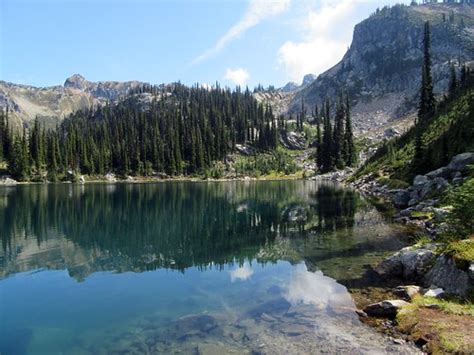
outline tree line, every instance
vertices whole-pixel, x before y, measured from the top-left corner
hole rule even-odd
[[[6,161],[8,173],[18,180],[56,181],[65,178],[69,179],[79,175],[103,175],[112,172],[122,176],[133,175],[141,176],[164,175],[204,175],[218,161],[223,161],[228,154],[235,152],[239,144],[252,146],[259,152],[274,152],[288,127],[283,116],[276,118],[270,105],[259,103],[248,89],[243,92],[238,88],[234,91],[216,86],[210,89],[197,86],[189,87],[177,83],[169,86],[143,86],[126,95],[118,104],[109,104],[71,114],[54,129],[46,129],[37,118],[30,128],[19,131],[11,128],[7,112],[0,112],[0,161]],[[314,113],[318,134],[314,143],[317,148],[317,165],[322,173],[356,164],[356,156],[351,124],[349,98],[341,96],[335,108],[334,128],[331,123],[331,106],[328,99],[323,111]],[[303,104],[297,129],[302,129],[306,111]]]
[[[450,77],[448,91],[444,96],[440,102],[436,100],[433,87],[431,51],[431,36],[430,23],[426,22],[424,26],[423,45],[423,63],[421,73],[421,79],[418,110],[417,117],[415,124],[414,153],[414,157],[412,161],[412,170],[414,174],[425,173],[441,163],[448,163],[449,157],[450,145],[454,145],[457,142],[449,142],[447,139],[449,131],[443,135],[443,141],[436,145],[427,145],[423,138],[425,132],[435,116],[461,94],[473,86],[473,81],[472,74],[469,67],[458,62],[459,71],[456,69],[453,63],[450,64]]]
[[[197,86],[191,88],[176,83],[171,90],[159,90],[155,87],[144,87],[139,92],[153,94],[145,97],[151,98],[150,102],[140,102],[141,96],[134,93],[125,98],[117,105],[107,105],[91,110],[76,112],[66,119],[54,130],[46,130],[36,119],[31,129],[16,132],[9,128],[8,113],[1,113],[0,134],[1,143],[0,160],[5,159],[8,163],[8,170],[16,178],[23,180],[47,174],[47,178],[53,181],[68,171],[91,175],[103,175],[109,172],[146,176],[161,172],[169,175],[198,174],[215,160],[223,160],[226,155],[235,151],[236,144],[250,144],[263,151],[273,150],[277,146],[283,118],[276,118],[271,107],[257,102],[248,90],[243,92],[217,88],[209,90]]]
[[[348,95],[341,94],[336,104],[335,110],[334,125],[331,122],[331,105],[329,99],[327,99],[321,110],[316,107],[314,113],[315,119],[317,123],[317,138],[316,142],[317,152],[316,162],[319,170],[323,173],[346,167],[354,167],[357,162],[357,154],[354,142],[351,118],[350,109],[350,100]]]

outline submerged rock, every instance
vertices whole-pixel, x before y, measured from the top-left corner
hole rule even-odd
[[[365,307],[363,310],[367,315],[375,317],[386,317],[390,318],[395,317],[399,309],[410,304],[403,300],[384,300],[384,301],[376,303],[371,304]]]

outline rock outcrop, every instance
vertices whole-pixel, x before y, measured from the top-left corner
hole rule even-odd
[[[436,3],[413,6],[398,5],[382,9],[357,25],[354,30],[352,44],[340,62],[330,69],[320,75],[309,85],[299,90],[291,100],[288,112],[299,112],[302,99],[308,107],[320,106],[327,97],[336,97],[341,87],[347,87],[353,100],[353,121],[355,130],[369,130],[383,125],[392,120],[397,119],[416,108],[419,87],[422,56],[422,46],[423,26],[426,20],[430,21],[432,32],[432,54],[435,91],[439,94],[445,91],[449,82],[449,62],[454,63],[457,69],[459,59],[464,62],[473,60],[474,46],[474,4]],[[443,20],[443,13],[447,19],[451,13],[453,20]]]
[[[382,261],[374,270],[381,276],[387,278],[400,278],[407,281],[420,281],[433,265],[436,257],[436,248],[440,245],[433,243],[420,247],[414,246],[405,248]]]
[[[0,81],[0,109],[4,109],[8,107],[13,125],[19,127],[24,124],[28,125],[37,117],[39,118],[50,127],[55,127],[57,122],[75,111],[87,109],[110,102],[115,102],[131,90],[146,84],[138,81],[120,82],[113,81],[93,82],[87,80],[79,74],[75,74],[66,79],[63,86],[39,87],[9,83],[4,81]]]
[[[456,295],[462,296],[466,296],[470,290],[474,290],[474,280],[469,276],[468,271],[461,270],[456,265],[453,259],[443,255],[436,259],[436,262],[431,270],[424,276],[424,283],[427,285],[435,285],[442,288],[445,292]]]

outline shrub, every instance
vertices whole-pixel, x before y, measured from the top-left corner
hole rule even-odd
[[[471,234],[474,234],[474,178],[470,178],[460,187],[452,192],[450,197],[450,201],[453,207],[452,212],[450,215],[450,221],[458,233],[464,236]]]

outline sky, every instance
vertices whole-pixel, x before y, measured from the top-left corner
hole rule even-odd
[[[337,63],[350,45],[354,26],[375,11],[377,7],[398,3],[410,3],[408,0],[138,0],[0,0],[0,80],[37,86],[62,85],[67,77],[77,73],[92,81],[113,80],[117,81],[138,80],[156,84],[180,81],[185,84],[212,85],[217,82],[230,87],[237,85],[253,87],[259,84],[280,87],[291,81],[300,83],[306,73],[320,74]]]

